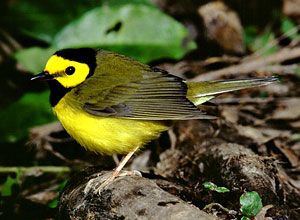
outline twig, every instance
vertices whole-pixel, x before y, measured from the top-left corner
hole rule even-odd
[[[221,104],[241,104],[258,103],[260,104],[267,103],[274,101],[274,98],[270,97],[271,98],[257,98],[245,97],[239,98],[234,97],[230,98],[216,98],[210,101],[211,102],[218,105]]]
[[[284,48],[273,54],[266,57],[261,57],[249,60],[247,59],[239,64],[224,68],[219,70],[207,72],[200,75],[192,79],[192,81],[201,81],[217,79],[223,77],[221,76],[230,75],[237,75],[244,74],[259,70],[259,69],[264,68],[272,64],[277,64],[282,62],[300,57],[300,47],[296,47],[291,49],[289,48]]]
[[[300,69],[300,65],[296,64],[291,64],[289,65],[278,65],[264,66],[258,69],[258,71],[271,72],[273,72],[277,74],[294,74],[299,67]]]
[[[214,208],[212,207],[216,206],[226,213],[231,214],[237,214],[236,211],[228,209],[229,208],[226,208],[220,204],[218,203],[211,203],[207,205],[203,208],[203,211],[209,212]]]
[[[13,173],[20,172],[25,173],[37,171],[40,171],[44,173],[67,173],[71,172],[71,169],[69,167],[63,166],[42,166],[24,167],[6,167],[0,166],[0,173]]]
[[[296,25],[298,26],[292,28],[286,32],[284,33],[280,36],[279,37],[272,40],[263,47],[259,49],[252,54],[251,53],[251,58],[257,58],[261,56],[262,56],[262,54],[272,47],[277,45],[280,41],[293,35],[297,33],[300,27],[300,25]],[[291,43],[294,44],[293,40]]]
[[[56,121],[55,122],[49,123],[41,126],[37,126],[30,129],[30,136],[33,138],[46,138],[46,140],[51,139],[52,142],[53,138],[50,138],[50,134],[52,133],[59,132],[64,130],[60,122]]]

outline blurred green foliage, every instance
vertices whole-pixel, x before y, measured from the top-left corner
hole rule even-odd
[[[250,28],[245,30],[248,31],[247,33],[246,31],[247,38],[246,36],[246,41],[250,50],[255,52],[259,54],[264,56],[272,54],[279,50],[279,47],[276,40],[275,35],[271,30],[267,29],[262,33],[258,35],[253,26]]]
[[[0,143],[4,143],[6,142],[11,143],[16,142],[25,137],[28,133],[28,128],[32,127],[36,125],[40,125],[54,120],[54,117],[48,101],[49,92],[44,92],[40,93],[27,93],[21,97],[22,98],[5,108],[0,110],[0,116],[1,120],[0,129],[1,130],[0,137]]]
[[[276,36],[275,32],[268,25],[263,31],[259,31],[257,27],[252,25],[245,27],[244,32],[244,41],[247,47],[248,48],[257,55],[267,56],[276,52],[280,49],[279,41],[285,38],[296,42],[300,40],[300,35],[298,32],[299,28],[294,21],[287,17],[282,15],[281,13],[276,13],[274,16],[280,24],[280,37]]]
[[[37,0],[27,0],[25,1],[13,1],[9,6],[9,15],[4,17],[3,20],[6,24],[18,27],[19,31],[46,42],[51,43],[53,39],[57,32],[61,29],[67,24],[77,18],[85,12],[89,10],[94,7],[99,6],[99,0],[91,0],[87,1],[83,0],[77,0],[76,4],[71,0],[60,1],[46,0],[41,1]]]
[[[16,175],[15,177],[7,176],[7,177],[4,183],[2,184],[1,189],[1,196],[4,197],[8,197],[12,195],[13,193],[13,188],[14,186],[18,186],[20,184],[21,180],[20,181],[21,175],[21,171],[18,170],[15,174]]]
[[[27,28],[25,31],[38,38],[46,41],[50,44],[50,48],[45,49],[41,48],[31,48],[19,51],[16,57],[17,61],[26,69],[33,72],[38,72],[42,69],[49,55],[49,51],[54,51],[65,48],[73,48],[88,47],[109,49],[135,58],[143,62],[148,62],[155,59],[167,57],[168,58],[180,58],[189,50],[196,46],[193,42],[188,43],[185,48],[181,45],[187,35],[187,31],[184,26],[162,12],[147,1],[120,1],[118,4],[114,1],[102,5],[87,11],[71,21],[62,27],[61,24],[65,24],[67,19],[58,21],[56,17],[50,14],[46,23],[57,23],[57,29],[53,28],[45,31],[45,27],[39,28],[41,24],[36,21],[39,19],[32,19],[33,15],[30,14],[29,19],[34,20],[32,28]],[[27,57],[38,58],[36,63],[36,59],[30,59]],[[73,17],[67,14],[66,17]],[[80,11],[85,11],[84,8]]]
[[[280,28],[282,33],[291,40],[294,41],[296,41],[300,40],[300,34],[298,34],[298,27],[290,18],[283,16],[281,20],[281,28]]]
[[[50,47],[46,49],[38,47],[29,47],[31,48],[26,48],[19,51],[14,55],[15,59],[21,64],[23,68],[32,73],[36,73],[41,72],[46,60],[55,52],[55,49]]]

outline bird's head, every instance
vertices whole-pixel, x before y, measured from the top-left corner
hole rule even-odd
[[[65,49],[58,51],[51,56],[48,61],[44,69],[44,71],[35,76],[30,79],[33,80],[55,80],[59,82],[64,88],[70,88],[75,87],[83,82],[90,76],[94,73],[96,65],[96,50],[89,48],[80,48],[78,49]]]

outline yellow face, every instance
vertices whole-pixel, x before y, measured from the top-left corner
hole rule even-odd
[[[90,69],[88,65],[87,64],[69,60],[56,55],[52,55],[54,56],[51,56],[47,63],[45,68],[44,71],[47,72],[55,78],[63,87],[67,88],[74,87],[82,83],[87,77],[90,71]]]

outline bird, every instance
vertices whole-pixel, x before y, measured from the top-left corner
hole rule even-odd
[[[223,80],[200,82],[189,82],[162,69],[149,66],[129,57],[113,52],[101,49],[87,48],[69,48],[57,51],[49,58],[42,72],[32,77],[31,80],[46,80],[50,90],[50,103],[54,113],[66,131],[82,146],[88,150],[103,154],[126,154],[112,174],[112,179],[118,176],[132,155],[147,143],[158,138],[161,133],[169,129],[171,121],[195,119],[211,119],[215,118],[200,110],[197,106],[211,99],[216,95],[226,92],[270,84],[277,81],[277,77],[270,77],[230,80]]]

